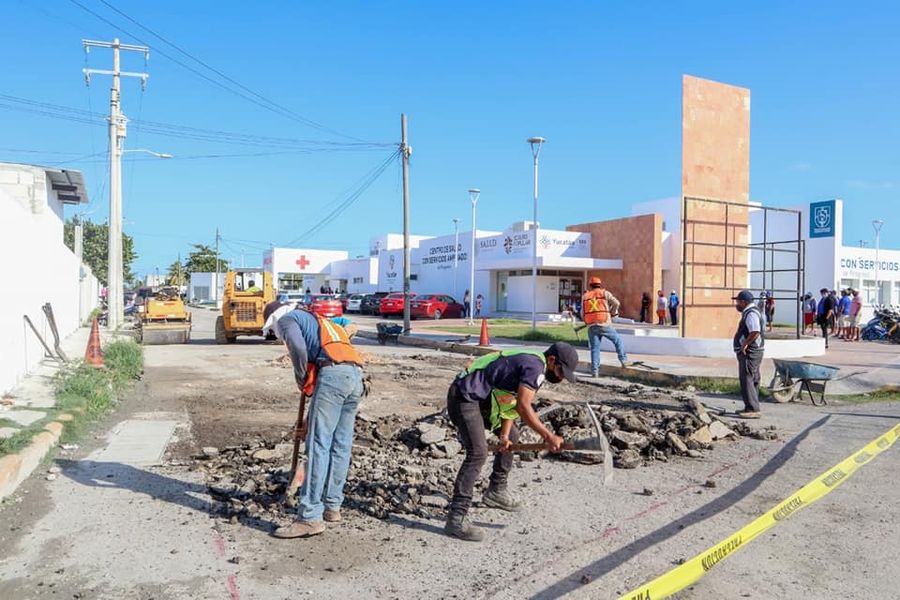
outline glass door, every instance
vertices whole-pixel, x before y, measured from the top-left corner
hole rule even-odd
[[[497,300],[496,312],[507,312],[508,284],[509,272],[501,271],[497,273],[497,292],[496,296]]]

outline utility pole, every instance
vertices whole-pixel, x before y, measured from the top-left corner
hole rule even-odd
[[[83,226],[79,218],[75,221],[74,230],[74,251],[77,262],[79,275],[78,300],[78,314],[79,324],[83,321],[85,317],[83,307],[83,297],[81,285],[84,278],[83,263]]]
[[[409,195],[409,158],[413,149],[408,145],[407,126],[407,118],[405,114],[401,114],[401,144],[402,166],[403,212],[404,257],[403,259],[404,279],[403,283],[404,301],[403,317],[404,321],[404,332],[409,333],[411,327],[410,322],[410,270],[411,266],[410,253]]]
[[[475,268],[476,246],[477,230],[476,215],[477,203],[480,196],[480,189],[471,187],[468,191],[470,197],[472,209],[472,220],[470,268],[469,311],[467,325],[472,326],[475,324],[474,319],[475,295]]]
[[[885,221],[878,219],[872,221],[873,228],[875,232],[875,284],[876,304],[881,304],[883,300],[881,292],[880,275],[880,259],[879,255],[880,247],[880,231]]]
[[[218,228],[217,226],[215,237],[215,251],[216,259],[214,279],[213,285],[214,287],[214,300],[218,302],[218,281],[220,268],[219,253],[219,241],[220,237]]]
[[[86,84],[90,86],[90,79],[93,74],[112,75],[110,101],[109,130],[110,161],[108,247],[108,328],[112,331],[117,330],[124,319],[123,286],[122,229],[122,207],[121,162],[126,131],[127,119],[121,111],[120,84],[120,76],[140,78],[143,89],[149,76],[147,73],[127,72],[120,71],[120,50],[144,53],[145,61],[149,56],[149,47],[123,44],[116,38],[111,42],[88,40],[82,40],[86,54],[92,47],[113,49],[113,70],[83,69]]]

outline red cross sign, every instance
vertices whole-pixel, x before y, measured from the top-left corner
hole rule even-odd
[[[295,260],[295,264],[297,264],[301,270],[305,270],[307,266],[311,265],[310,264],[310,261],[304,256],[306,255],[302,255],[296,262]]]

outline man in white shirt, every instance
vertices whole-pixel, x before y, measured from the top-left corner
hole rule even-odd
[[[744,410],[737,412],[738,416],[749,419],[760,419],[759,391],[760,377],[760,368],[764,352],[763,318],[758,307],[754,303],[753,294],[746,289],[733,298],[736,310],[741,313],[741,318],[733,339],[733,347],[738,361],[741,395],[745,405]]]

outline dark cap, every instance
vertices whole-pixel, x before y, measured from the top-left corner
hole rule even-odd
[[[561,367],[565,378],[572,383],[576,382],[575,372],[578,365],[579,359],[578,354],[574,347],[567,343],[563,342],[556,342],[549,347],[545,352],[545,357],[554,356]]]
[[[739,300],[744,302],[751,303],[754,301],[754,297],[752,293],[748,290],[743,290],[731,299],[735,300]]]

